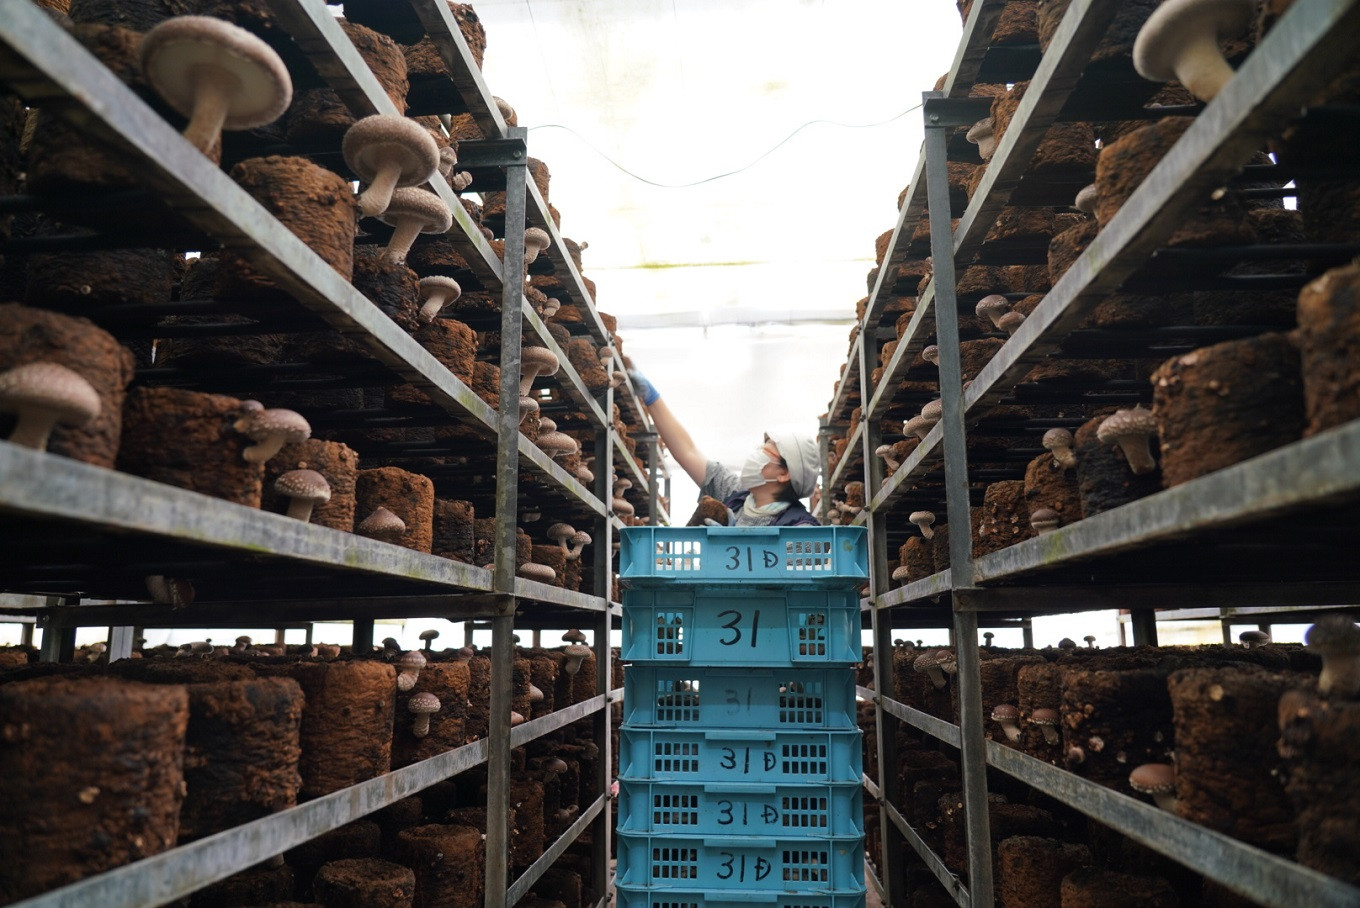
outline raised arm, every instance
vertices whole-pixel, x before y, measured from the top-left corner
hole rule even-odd
[[[703,486],[707,465],[707,457],[698,448],[688,431],[673,413],[652,384],[636,370],[630,370],[629,375],[650,415],[657,432],[676,461],[696,485]]]

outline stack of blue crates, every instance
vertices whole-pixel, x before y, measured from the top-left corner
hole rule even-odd
[[[856,719],[854,664],[861,660],[859,588],[867,579],[867,532],[861,527],[632,527],[622,530],[620,561],[623,602],[624,717],[620,732],[616,891],[619,908],[729,908],[754,902],[779,908],[860,908],[865,904],[861,741]]]

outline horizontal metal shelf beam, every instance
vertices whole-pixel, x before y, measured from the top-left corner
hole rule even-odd
[[[947,569],[918,580],[913,581],[877,597],[876,608],[889,609],[918,602],[927,599],[934,599],[952,592],[952,573]]]
[[[1236,624],[1279,623],[1306,623],[1316,620],[1314,616],[1333,611],[1351,611],[1360,601],[1360,597],[1346,600],[1346,604],[1300,605],[1273,607],[1174,608],[1158,610],[1156,617],[1158,621],[1188,621],[1205,620]],[[1121,622],[1131,616],[1119,615]]]
[[[586,829],[602,812],[609,799],[608,794],[602,794],[583,811],[567,830],[516,880],[507,889],[505,901],[507,905],[515,905],[525,896],[546,870],[552,867],[569,846],[578,839]]]
[[[1269,908],[1289,908],[1300,905],[1321,908],[1353,908],[1360,903],[1360,889],[1181,818],[1169,812],[1050,765],[1014,749],[989,741],[987,745],[987,763],[1119,832],[1239,894]]]
[[[615,691],[598,695],[536,719],[530,720],[511,728],[510,735],[511,747],[519,747],[558,729],[587,717],[605,708],[611,703],[622,698],[622,688]]]
[[[961,738],[958,726],[895,700],[887,696],[877,696],[873,699],[883,710],[904,722],[956,748],[960,747]]]
[[[101,526],[107,529],[187,541],[223,549],[254,559],[272,557],[343,571],[367,572],[462,589],[485,589],[486,571],[467,564],[319,526],[138,477],[0,441],[0,512],[47,520],[62,520]]]
[[[1201,533],[1269,519],[1312,506],[1333,505],[1360,495],[1360,421],[1354,421],[1213,473],[984,556],[975,561],[975,580],[980,583],[1004,581],[1043,569],[1116,554],[1156,543],[1167,543]]]
[[[1151,583],[1068,585],[1052,585],[973,588],[965,597],[958,597],[956,608],[961,611],[1011,611],[1042,614],[1063,614],[1097,610],[1154,608],[1158,610],[1157,620],[1178,620],[1163,613],[1165,609],[1192,610],[1214,620],[1226,612],[1249,614],[1275,614],[1290,607],[1341,608],[1360,602],[1360,582],[1324,582],[1243,583],[1234,584],[1188,582],[1183,584]],[[1261,607],[1235,608],[1243,602],[1267,603]],[[1199,608],[1216,602],[1225,604],[1221,607]]]
[[[185,897],[196,891],[487,761],[488,746],[483,739],[288,809],[15,904],[12,908],[153,908]]]

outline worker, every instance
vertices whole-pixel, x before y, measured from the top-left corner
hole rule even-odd
[[[628,374],[660,437],[677,462],[698,486],[701,497],[708,496],[718,500],[728,509],[727,526],[782,526],[815,525],[819,523],[800,500],[816,493],[819,468],[819,449],[815,438],[791,431],[777,431],[765,434],[761,443],[746,458],[739,473],[705,456],[648,379],[631,366]]]

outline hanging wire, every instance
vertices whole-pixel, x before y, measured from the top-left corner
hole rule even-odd
[[[807,121],[796,128],[776,144],[741,167],[690,182],[680,183],[665,183],[649,179],[638,174],[617,161],[570,126],[555,123],[543,124],[529,128],[530,132],[540,129],[557,129],[565,131],[576,137],[596,154],[622,173],[639,182],[659,188],[670,189],[690,188],[740,174],[751,168],[786,144],[803,130],[815,125],[823,124],[852,129],[868,129],[887,125],[914,111],[921,109],[922,104],[918,102],[895,115],[882,121],[865,124],[853,124],[823,119]]]

